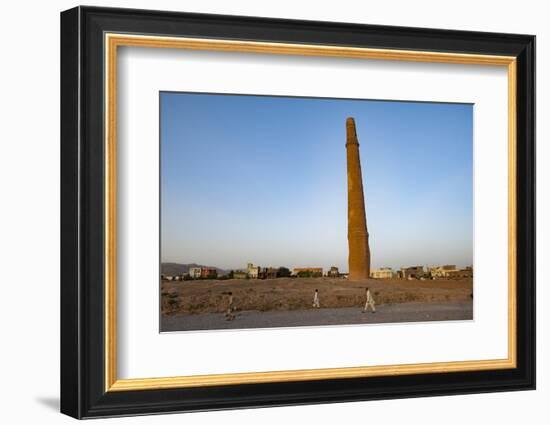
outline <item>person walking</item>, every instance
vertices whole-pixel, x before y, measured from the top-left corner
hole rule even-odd
[[[235,315],[233,313],[234,308],[233,301],[233,296],[232,292],[228,292],[228,306],[227,310],[225,314],[225,317],[227,321],[233,320],[235,319]]]
[[[374,314],[376,311],[375,306],[375,302],[368,287],[366,289],[366,300],[362,313],[366,313],[369,306]]]
[[[315,289],[313,301],[313,308],[320,308],[319,296],[318,289]]]

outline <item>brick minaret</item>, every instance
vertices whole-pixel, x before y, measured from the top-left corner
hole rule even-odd
[[[347,159],[348,195],[348,235],[349,257],[349,279],[353,280],[368,279],[370,272],[370,262],[369,235],[367,229],[362,177],[360,160],[359,147],[355,126],[355,122],[353,118],[347,118],[346,123],[347,139],[346,143]]]

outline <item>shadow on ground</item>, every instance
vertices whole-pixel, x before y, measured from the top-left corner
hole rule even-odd
[[[60,401],[58,397],[36,397],[35,400],[38,403],[52,410],[59,412],[60,408]]]

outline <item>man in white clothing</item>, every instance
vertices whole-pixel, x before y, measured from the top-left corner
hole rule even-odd
[[[320,308],[320,304],[319,299],[318,289],[315,289],[313,303],[313,308]]]
[[[367,312],[369,306],[374,314],[376,311],[375,306],[375,302],[368,287],[366,289],[366,301],[363,309],[362,312],[365,313]]]
[[[234,308],[233,301],[233,296],[232,292],[228,292],[228,306],[227,310],[225,314],[225,317],[227,321],[230,321],[235,319],[235,315],[233,313]]]

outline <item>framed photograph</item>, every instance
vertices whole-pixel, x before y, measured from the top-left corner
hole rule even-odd
[[[78,7],[61,13],[61,249],[61,412],[80,418],[535,389],[535,36],[121,9]]]

